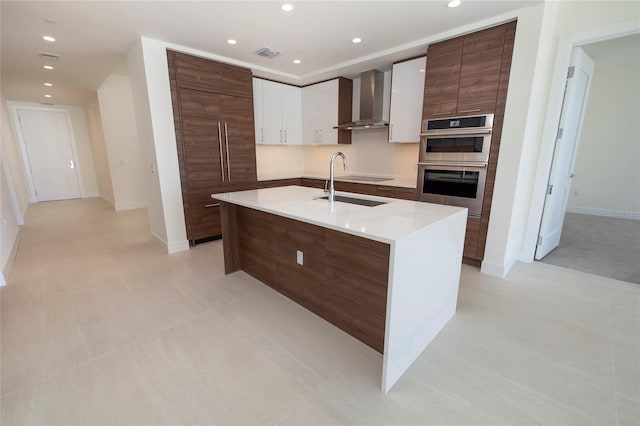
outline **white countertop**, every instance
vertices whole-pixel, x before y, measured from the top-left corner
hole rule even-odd
[[[408,188],[416,188],[417,184],[416,176],[383,176],[364,173],[348,172],[339,172],[336,169],[335,181],[351,182],[356,183],[376,185],[401,187]],[[307,178],[324,180],[328,179],[328,173],[316,172],[307,172],[302,174],[298,173],[263,173],[258,176],[258,181],[264,181],[294,178]],[[350,177],[350,175],[384,179],[374,181],[367,179],[363,180],[356,177]]]
[[[466,214],[466,208],[372,196],[340,192],[336,194],[350,196],[355,198],[384,201],[389,203],[373,207],[362,206],[341,202],[334,202],[333,206],[326,200],[313,200],[314,197],[324,195],[322,190],[298,186],[281,187],[216,194],[212,194],[212,198],[222,201],[243,206],[362,237],[390,244],[406,236],[455,214]]]

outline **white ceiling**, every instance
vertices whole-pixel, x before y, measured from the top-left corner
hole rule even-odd
[[[127,73],[126,53],[141,35],[200,50],[246,63],[260,75],[295,84],[305,84],[340,75],[351,77],[369,68],[388,69],[393,61],[424,53],[429,40],[439,33],[537,3],[543,0],[488,1],[478,0],[464,0],[460,8],[447,8],[447,0],[415,1],[291,1],[295,9],[288,13],[280,10],[281,1],[207,1],[203,2],[171,1],[1,1],[1,51],[2,93],[8,99],[35,102],[45,101],[44,93],[53,94],[52,101],[59,104],[84,105],[108,75],[114,72]],[[256,49],[269,47],[282,52],[277,58],[269,59],[255,55]],[[60,54],[60,60],[46,61],[37,55],[42,51]],[[40,37],[48,33],[58,40],[54,43],[46,42]],[[49,61],[56,68],[48,72],[41,67]],[[239,43],[233,47],[225,42],[229,38],[235,38]],[[357,36],[363,39],[361,44],[352,44],[351,39]],[[42,86],[47,81],[55,84],[49,89]],[[301,64],[293,64],[293,58],[302,60]],[[44,22],[52,18],[56,23]]]

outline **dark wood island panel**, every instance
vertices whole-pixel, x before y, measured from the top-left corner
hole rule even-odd
[[[226,273],[243,270],[274,289],[381,353],[384,349],[384,342],[390,245],[252,209],[221,202],[225,266]],[[303,265],[297,264],[297,251],[303,252]]]

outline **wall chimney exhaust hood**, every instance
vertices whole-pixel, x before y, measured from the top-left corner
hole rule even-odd
[[[374,69],[361,73],[360,104],[360,119],[352,122],[338,125],[334,129],[349,130],[372,129],[388,129],[389,123],[382,119],[383,104],[384,76],[383,72]]]

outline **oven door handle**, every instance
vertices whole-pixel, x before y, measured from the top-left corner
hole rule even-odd
[[[454,167],[458,167],[479,168],[486,168],[488,163],[467,163],[445,162],[417,162],[418,166],[433,166]]]
[[[434,136],[446,137],[469,136],[477,135],[480,136],[490,135],[492,133],[492,129],[450,129],[444,130],[437,130],[422,132],[419,136],[425,136],[430,137]]]

